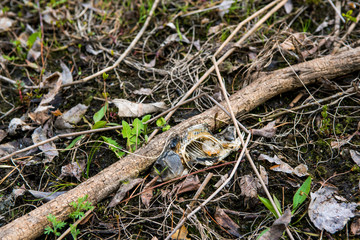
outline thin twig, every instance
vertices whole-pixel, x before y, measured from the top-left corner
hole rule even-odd
[[[128,47],[124,52],[112,66],[106,68],[80,80],[70,83],[62,85],[62,87],[70,86],[82,83],[84,83],[98,76],[102,75],[102,74],[112,70],[117,67],[130,52],[134,47],[142,36],[146,29],[149,24],[150,20],[153,15],[156,8],[160,0],[155,0],[150,11],[148,16],[143,26],[134,39]]]

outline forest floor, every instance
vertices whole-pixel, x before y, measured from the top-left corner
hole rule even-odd
[[[35,1],[3,0],[0,4],[0,142],[0,158],[60,134],[73,134],[0,161],[0,227],[26,214],[62,193],[74,188],[152,140],[151,133],[156,130],[164,131],[214,106],[212,98],[219,102],[225,99],[214,70],[190,96],[194,100],[179,107],[168,121],[161,117],[150,123],[146,123],[150,118],[176,105],[213,64],[211,58],[241,22],[273,1],[190,1],[160,1],[143,34],[131,49],[131,44],[144,25],[155,0],[118,1],[101,0],[88,2],[67,0]],[[359,239],[360,221],[357,205],[360,200],[359,190],[360,170],[360,112],[359,71],[333,79],[318,79],[316,83],[278,95],[237,118],[246,129],[254,131],[247,148],[281,214],[287,209],[292,210],[292,218],[286,218],[280,230],[270,228],[278,217],[250,163],[244,159],[227,185],[173,235],[170,234],[182,218],[211,195],[231,173],[242,148],[208,169],[196,163],[187,173],[198,172],[152,189],[148,196],[138,194],[151,185],[154,171],[150,169],[140,173],[138,179],[130,179],[122,184],[122,199],[113,202],[114,193],[98,203],[86,203],[86,196],[74,205],[74,215],[64,222],[58,222],[49,216],[49,226],[38,239],[56,239],[77,220],[82,218],[81,223],[71,229],[64,239],[228,239],[264,239],[265,234],[272,230],[273,239]],[[240,44],[219,67],[227,92],[231,95],[255,81],[257,77],[277,70],[360,46],[360,27],[356,24],[360,17],[359,4],[355,1],[333,1],[334,7],[327,0],[290,0],[273,14]],[[217,57],[221,56],[256,25],[265,14],[263,13],[242,26]],[[77,132],[118,126],[118,130],[91,132],[81,135]],[[120,63],[116,62],[126,50],[131,50]],[[319,194],[328,198],[321,202],[314,201]],[[97,73],[116,64],[105,73]],[[326,214],[330,208],[338,212]]]

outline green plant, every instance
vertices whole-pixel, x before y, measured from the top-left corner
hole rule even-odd
[[[91,210],[94,208],[91,204],[90,202],[86,201],[88,197],[88,195],[83,196],[85,197],[78,198],[76,202],[74,201],[69,204],[74,208],[74,210],[73,212],[69,214],[69,217],[73,219],[73,220],[80,219],[86,214],[82,211],[86,211]]]
[[[110,150],[112,150],[118,158],[121,158],[125,153],[119,149],[121,149],[121,148],[116,141],[109,137],[102,136],[103,140],[109,145]]]
[[[326,105],[325,104],[322,108],[321,116],[322,116],[321,124],[320,128],[320,132],[325,135],[329,135],[330,133],[330,126],[331,120],[332,119],[328,118],[328,111],[327,113],[328,106]]]
[[[305,201],[309,194],[311,185],[311,178],[310,175],[300,187],[294,195],[293,198],[292,215],[296,214],[296,211],[303,202]],[[279,217],[269,199],[258,196],[260,200],[271,213],[277,218],[279,218]],[[273,195],[274,202],[280,214],[281,216],[282,214],[281,205],[278,199]],[[258,239],[268,231],[269,231],[269,227],[260,233],[257,239]]]
[[[93,124],[92,129],[96,129],[104,127],[107,123],[107,121],[101,121],[105,115],[108,108],[108,103],[106,102],[104,106],[97,112],[95,113],[93,117],[94,125]]]
[[[157,118],[156,124],[158,127],[162,127],[162,131],[164,132],[170,129],[170,125],[167,124],[165,119],[162,117],[158,119]]]
[[[140,144],[140,136],[144,134],[145,140],[146,142],[148,138],[147,133],[147,126],[146,122],[150,119],[151,115],[146,115],[141,120],[137,118],[133,119],[132,128],[127,122],[123,120],[122,123],[122,135],[127,141],[126,145],[130,151],[135,151]]]
[[[77,219],[82,219],[85,215],[84,211],[93,210],[94,208],[90,202],[86,201],[88,197],[88,195],[86,195],[83,197],[78,198],[76,202],[74,201],[69,204],[74,208],[74,211],[69,214],[69,217],[73,219],[74,223]],[[61,233],[57,230],[60,230],[67,225],[66,223],[62,221],[58,221],[54,215],[50,214],[46,217],[52,224],[52,228],[51,226],[47,226],[44,231],[45,232],[43,233],[48,235],[52,233],[56,236],[60,236]],[[70,224],[70,230],[72,237],[76,240],[78,235],[80,234],[80,230],[78,230],[76,224]]]
[[[303,22],[301,18],[300,20],[302,27],[302,32],[307,32],[309,28],[311,23],[311,19],[307,19],[307,20]]]
[[[62,221],[58,221],[54,215],[50,214],[47,217],[47,219],[51,222],[52,226],[47,226],[45,229],[44,234],[50,235],[48,234],[54,233],[55,236],[60,236],[61,233],[57,231],[60,230],[65,226],[66,226],[66,223]]]
[[[357,22],[357,18],[352,16],[351,16],[353,12],[353,10],[349,10],[346,14],[342,13],[342,16],[346,18],[346,22],[351,21],[355,23]]]
[[[37,39],[37,38],[41,39],[41,32],[39,31],[37,32],[35,32],[30,35],[27,42],[27,45],[29,49],[31,48]]]

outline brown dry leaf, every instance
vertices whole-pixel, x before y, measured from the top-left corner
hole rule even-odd
[[[0,31],[7,31],[11,28],[15,21],[7,17],[3,16],[1,16],[0,19]]]
[[[286,228],[289,224],[291,220],[292,215],[290,209],[287,209],[282,216],[281,216],[276,220],[275,221],[267,232],[258,239],[260,240],[277,240],[281,238]]]
[[[256,198],[257,196],[257,189],[261,188],[261,186],[260,182],[257,177],[255,177],[252,175],[246,175],[242,177],[240,181],[241,195],[252,198]]]
[[[77,105],[73,107],[68,111],[66,112],[56,119],[54,126],[59,129],[67,129],[74,128],[74,124],[75,125],[79,122],[80,122],[83,116],[86,112],[88,108],[89,107],[82,104],[77,104]]]
[[[295,50],[295,48],[293,44],[293,42],[296,42],[301,43],[306,39],[306,35],[303,33],[295,33],[293,34],[287,38],[284,42],[280,44],[280,47],[287,51],[291,51]]]
[[[184,225],[174,233],[171,237],[171,239],[176,240],[191,240],[191,239],[187,237],[188,231]]]
[[[251,129],[252,134],[256,136],[260,136],[268,138],[274,137],[276,133],[275,122],[277,121],[273,121],[271,122],[270,122],[264,127],[260,129]]]
[[[140,117],[147,114],[155,112],[167,110],[167,106],[164,102],[146,103],[139,103],[131,102],[127,100],[123,99],[115,99],[111,101],[118,107],[118,115],[121,117]]]
[[[223,227],[228,230],[229,233],[236,237],[240,237],[240,235],[238,232],[239,227],[224,211],[224,210],[218,207],[216,208],[215,217],[216,221]]]
[[[113,207],[115,206],[123,200],[127,192],[131,190],[134,187],[144,181],[140,178],[135,178],[137,179],[132,179],[122,183],[116,194],[111,201],[108,206],[109,207]]]
[[[77,162],[74,162],[61,167],[61,174],[59,177],[59,179],[61,179],[67,176],[71,176],[76,177],[78,181],[81,181],[81,177],[82,173],[84,170],[86,165],[85,161],[81,161]]]
[[[351,230],[351,234],[354,235],[360,235],[360,218],[358,218],[351,224],[350,228]]]
[[[220,23],[220,24],[209,28],[207,35],[209,36],[210,35],[218,32],[222,30],[220,29],[223,29],[224,26],[225,28],[226,24],[224,23]]]
[[[7,131],[3,130],[0,129],[0,143],[7,135]]]
[[[148,208],[150,207],[150,203],[153,196],[153,192],[152,189],[148,189],[150,188],[155,184],[158,178],[159,177],[154,177],[150,182],[145,185],[143,193],[141,195],[141,200],[144,205]]]
[[[302,164],[298,165],[295,169],[293,168],[288,164],[279,159],[276,155],[274,157],[270,157],[270,156],[264,154],[260,154],[258,160],[266,160],[271,163],[275,163],[277,165],[272,166],[270,169],[274,171],[282,172],[290,174],[294,174],[300,177],[301,177],[309,175],[307,171],[308,169],[308,167],[306,165]]]
[[[45,87],[48,82],[52,87],[49,91],[42,99],[39,105],[35,111],[31,113],[29,113],[29,117],[35,122],[39,124],[44,124],[46,120],[50,119],[50,115],[48,114],[48,110],[53,107],[52,106],[48,104],[54,99],[56,95],[59,91],[62,83],[62,79],[60,74],[58,73],[55,75],[53,74],[46,79],[49,79],[45,81]],[[51,79],[52,84],[50,84],[50,77]],[[52,81],[54,77],[55,81]]]
[[[359,166],[360,166],[360,154],[359,152],[354,150],[350,150],[350,154],[353,161]]]
[[[201,184],[197,175],[190,175],[192,176],[188,176],[184,181],[180,183],[175,186],[173,191],[172,192],[173,194],[176,190],[177,194],[179,194],[191,191],[195,191],[199,188]]]
[[[49,142],[38,147],[45,155],[45,159],[44,162],[50,162],[52,161],[54,157],[58,156],[58,149],[57,151],[56,146],[53,142]],[[32,135],[32,139],[34,143],[35,144],[39,143],[48,139],[47,134],[48,136],[49,127],[47,123],[44,127],[41,127],[41,126],[34,130],[33,134]]]

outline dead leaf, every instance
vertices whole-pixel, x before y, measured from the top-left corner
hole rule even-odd
[[[271,163],[275,163],[277,165],[275,165],[270,168],[271,170],[281,172],[290,174],[294,174],[298,176],[299,177],[301,177],[309,175],[307,171],[308,169],[308,167],[306,165],[302,164],[298,165],[295,169],[293,168],[288,164],[279,159],[275,154],[274,157],[270,157],[270,156],[264,154],[260,154],[258,160],[266,160]]]
[[[7,17],[3,16],[1,17],[0,18],[0,30],[4,31],[8,31],[11,28],[15,21]]]
[[[8,133],[6,132],[8,131],[2,130],[0,128],[0,142],[6,137]]]
[[[350,203],[344,202],[342,197],[340,198],[336,198],[337,194],[337,190],[334,188],[325,186],[314,193],[311,193],[311,201],[309,205],[308,212],[309,217],[312,222],[317,228],[321,230],[325,230],[330,233],[333,234],[338,231],[343,229],[349,219],[355,216],[355,212],[357,205],[356,203]]]
[[[49,142],[38,147],[45,155],[45,161],[43,162],[50,162],[52,161],[54,157],[58,156],[58,149],[57,151],[56,146],[53,142]],[[41,126],[34,130],[33,134],[32,135],[32,139],[34,143],[35,144],[39,143],[48,139],[47,135],[49,128],[47,123],[44,127],[41,127]]]
[[[360,166],[360,154],[359,152],[354,150],[350,150],[350,154],[353,161],[359,166]]]
[[[152,68],[155,67],[156,63],[156,57],[149,62],[150,63],[145,63],[144,66],[148,68]]]
[[[160,46],[160,48],[163,48],[174,42],[183,42],[189,44],[190,42],[188,38],[184,35],[183,35],[180,33],[175,33],[170,35],[169,35]],[[181,40],[179,35],[179,34],[181,35]]]
[[[226,25],[225,23],[220,23],[220,24],[209,28],[207,35],[209,36],[209,35],[217,33],[223,29]],[[220,54],[221,56],[221,53]]]
[[[176,240],[191,240],[191,239],[187,237],[188,231],[184,225],[174,233],[171,237],[171,239]]]
[[[228,230],[229,233],[236,237],[240,237],[240,235],[238,231],[239,227],[224,211],[224,210],[218,207],[216,209],[215,216],[214,216],[217,222],[223,227]]]
[[[61,174],[58,179],[62,179],[67,176],[71,176],[76,177],[78,181],[81,181],[81,177],[82,173],[84,170],[86,165],[85,161],[81,161],[77,162],[74,162],[61,167]]]
[[[350,228],[351,230],[351,234],[354,235],[360,235],[360,218],[358,218],[351,224]]]
[[[62,79],[62,84],[68,84],[73,82],[73,77],[69,68],[61,61],[60,60],[60,65],[62,69],[61,77]]]
[[[218,14],[222,19],[224,15],[229,12],[229,10],[231,6],[234,2],[234,0],[225,0],[223,1],[222,2],[222,3],[218,5],[218,10],[219,10]]]
[[[144,204],[146,208],[148,208],[150,207],[150,203],[153,196],[153,192],[152,189],[148,189],[150,188],[155,184],[158,178],[159,177],[154,177],[150,182],[145,185],[143,193],[141,195],[141,200],[143,204]]]
[[[146,103],[136,103],[123,99],[115,99],[111,101],[117,106],[119,110],[118,115],[121,117],[140,117],[147,114],[155,112],[162,111],[166,110],[167,108],[166,104],[164,102]]]
[[[260,166],[260,175],[266,186],[267,184],[268,186],[268,174],[265,169],[261,164]]]
[[[290,209],[287,209],[282,216],[281,216],[276,220],[274,222],[268,231],[257,240],[277,240],[281,238],[283,234],[283,233],[289,224],[291,220],[292,216]]]
[[[111,201],[108,206],[109,207],[113,207],[115,206],[123,200],[127,192],[128,192],[134,187],[139,184],[144,180],[140,178],[135,178],[137,179],[131,179],[127,181],[122,183],[116,194]]]
[[[325,18],[324,22],[323,22],[316,28],[315,33],[319,32],[328,27],[329,26],[333,25],[335,21],[333,20],[335,19],[328,20],[328,18]]]
[[[281,48],[287,51],[294,51],[295,49],[294,42],[299,44],[300,45],[305,42],[306,37],[305,33],[303,33],[297,32],[299,33],[295,33],[290,36],[282,43],[280,45]]]
[[[0,157],[2,157],[12,153],[23,148],[25,148],[32,145],[33,143],[31,139],[29,138],[23,138],[11,142],[5,143],[0,145]],[[38,150],[36,149],[32,149],[26,152],[20,153],[16,155],[18,157],[27,156],[32,154]]]
[[[30,126],[21,119],[19,118],[13,118],[10,122],[8,127],[8,131],[9,135],[15,135],[16,133],[16,131],[20,126],[22,131],[25,131],[34,129],[35,128]]]
[[[252,198],[257,198],[257,189],[261,188],[261,186],[260,182],[257,177],[255,177],[252,175],[246,175],[242,177],[240,181],[241,195]]]
[[[77,104],[76,106],[72,108],[68,111],[64,113],[59,117],[56,120],[54,126],[59,129],[69,129],[74,128],[77,123],[81,121],[83,116],[86,112],[88,108],[89,107],[82,104]]]
[[[39,105],[35,111],[31,113],[29,113],[29,117],[35,122],[39,124],[44,124],[46,120],[50,119],[50,115],[48,112],[51,107],[53,106],[49,105],[51,101],[53,101],[56,95],[59,91],[62,83],[62,79],[60,74],[58,72],[54,77],[54,74],[53,74],[46,79],[52,79],[44,82],[46,86],[46,83],[54,82],[56,82],[50,86],[54,86],[49,91],[42,99]],[[53,82],[53,77],[56,80],[54,81]]]
[[[148,88],[141,88],[138,90],[133,91],[134,94],[139,95],[145,95],[147,96],[152,94],[152,89]]]
[[[47,202],[52,200],[61,195],[67,192],[67,191],[49,192],[44,192],[32,190],[26,190],[32,195],[39,200]]]
[[[289,0],[285,3],[284,8],[286,13],[289,14],[291,13],[293,9],[293,5],[292,0]]]
[[[268,138],[274,137],[276,133],[275,122],[277,121],[274,121],[270,122],[264,127],[260,129],[251,129],[252,135],[265,137]]]
[[[96,56],[101,53],[104,51],[102,50],[96,50],[98,51],[94,50],[95,49],[91,46],[93,45],[87,44],[85,47],[85,48],[87,52],[92,54]]]
[[[189,175],[184,181],[180,183],[175,186],[172,192],[173,193],[176,191],[177,194],[179,194],[191,191],[195,191],[199,188],[201,184],[197,175]]]

